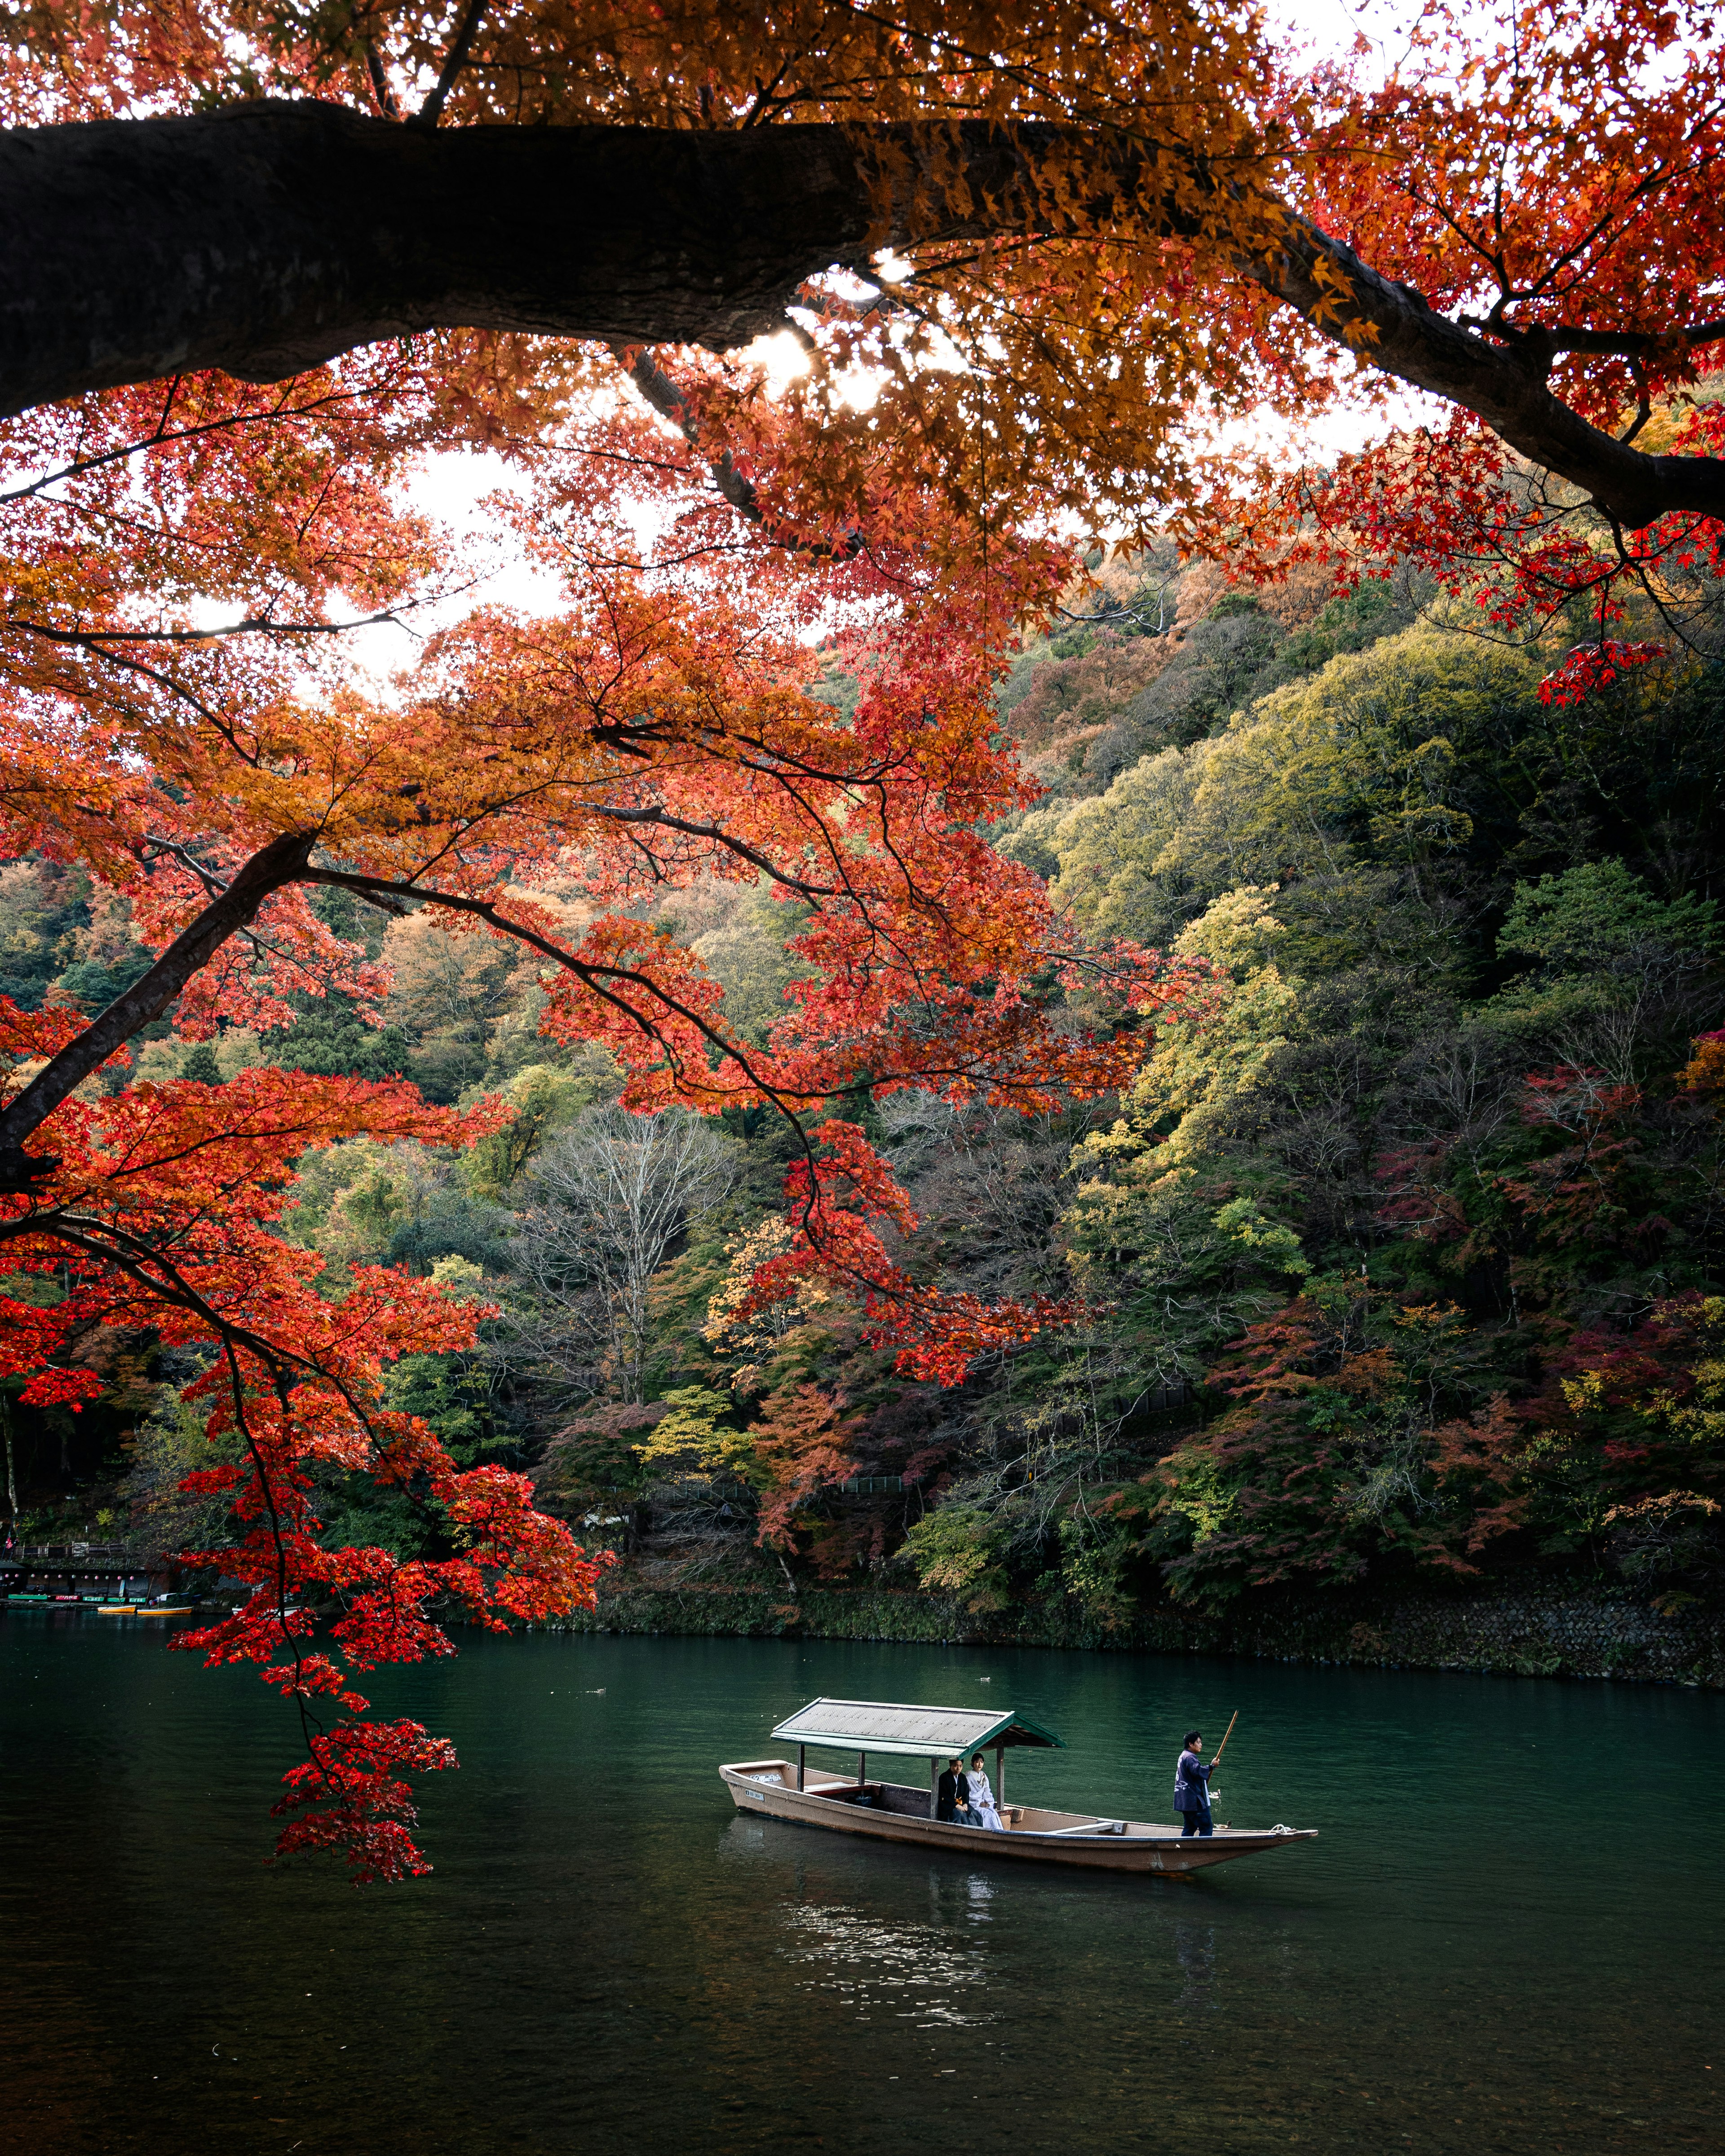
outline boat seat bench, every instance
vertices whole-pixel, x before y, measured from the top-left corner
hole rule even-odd
[[[864,1786],[850,1783],[811,1785],[809,1793],[830,1800],[924,1820],[931,1817],[931,1791],[914,1786],[871,1781]],[[1125,1833],[1125,1821],[1103,1821],[1096,1825],[1081,1824],[1073,1827],[1050,1830],[1060,1833]],[[1014,1804],[1000,1808],[1006,1831],[1017,1831],[1025,1807]]]

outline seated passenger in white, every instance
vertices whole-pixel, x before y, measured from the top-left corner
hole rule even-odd
[[[978,1752],[974,1754],[968,1777],[970,1806],[977,1824],[983,1828],[1003,1832],[1004,1828],[989,1781],[984,1768],[983,1753]]]

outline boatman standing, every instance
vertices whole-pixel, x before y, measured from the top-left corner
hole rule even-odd
[[[1203,1762],[1204,1745],[1201,1732],[1195,1730],[1187,1732],[1178,1763],[1173,1802],[1174,1808],[1183,1817],[1182,1839],[1194,1835],[1209,1836],[1214,1831],[1208,1784],[1213,1766]]]

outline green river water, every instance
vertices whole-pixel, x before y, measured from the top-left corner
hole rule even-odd
[[[464,1634],[459,1659],[375,1681],[375,1703],[454,1737],[464,1765],[426,1785],[421,1827],[437,1871],[405,1888],[351,1891],[334,1864],[265,1867],[273,1780],[294,1758],[289,1718],[248,1673],[205,1671],[133,1621],[12,1611],[3,1615],[0,2129],[13,2154],[400,2156],[737,2152],[1083,2151],[1681,2152],[1725,2147],[1725,1955],[1721,1954],[1725,1698],[1685,1690],[1282,1666],[1240,1661],[843,1643]],[[997,1859],[922,1855],[736,1815],[713,1766],[761,1753],[772,1723],[819,1694],[1019,1708],[1065,1735],[1070,1750],[1009,1761],[1013,1797],[1165,1819],[1179,1733],[1197,1721],[1212,1742],[1239,1707],[1217,1814],[1237,1824],[1318,1825],[1323,1838],[1183,1884],[1070,1873]]]

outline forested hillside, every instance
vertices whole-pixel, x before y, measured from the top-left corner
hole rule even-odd
[[[302,995],[291,1027],[189,1046],[155,1027],[132,1075],[223,1083],[251,1064],[413,1080],[434,1103],[506,1097],[508,1122],[467,1153],[357,1139],[306,1158],[289,1222],[338,1300],[353,1262],[397,1265],[494,1306],[477,1355],[408,1355],[389,1378],[393,1404],[424,1414],[460,1460],[526,1466],[547,1504],[657,1580],[922,1584],[983,1611],[1062,1602],[1110,1626],[1164,1599],[1214,1609],[1248,1588],[1518,1573],[1628,1582],[1669,1608],[1725,1594],[1725,1296],[1721,1296],[1725,995],[1718,906],[1725,842],[1725,683],[1711,664],[1645,670],[1574,702],[1541,693],[1549,665],[1483,635],[1409,571],[1335,598],[1314,576],[1250,590],[1168,556],[1108,564],[1002,683],[1001,719],[1045,792],[993,840],[1042,875],[1086,940],[1122,937],[1199,962],[1202,988],[1155,1040],[1130,1091],[1036,1120],[904,1091],[848,1112],[887,1154],[919,1220],[901,1255],[915,1280],[1056,1307],[1029,1347],[984,1356],[952,1391],[903,1377],[839,1291],[810,1286],[766,1315],[738,1316],[754,1267],[784,1245],[785,1127],[764,1111],[634,1117],[614,1106],[620,1075],[598,1048],[562,1049],[536,1029],[545,994],[531,952],[321,891],[316,906],[393,973],[381,1007]],[[108,1389],[86,1411],[8,1408],[16,1506],[35,1530],[95,1527],[160,1553],[220,1532],[176,1486],[208,1453],[201,1424],[177,1399],[191,1368],[146,1339],[102,1334],[80,1351]],[[98,1010],[145,967],[122,904],[45,860],[0,870],[0,993]],[[783,1009],[798,908],[716,881],[675,896],[655,922],[693,950],[757,1040]],[[413,1553],[424,1527],[409,1497],[326,1471],[326,1534]]]

